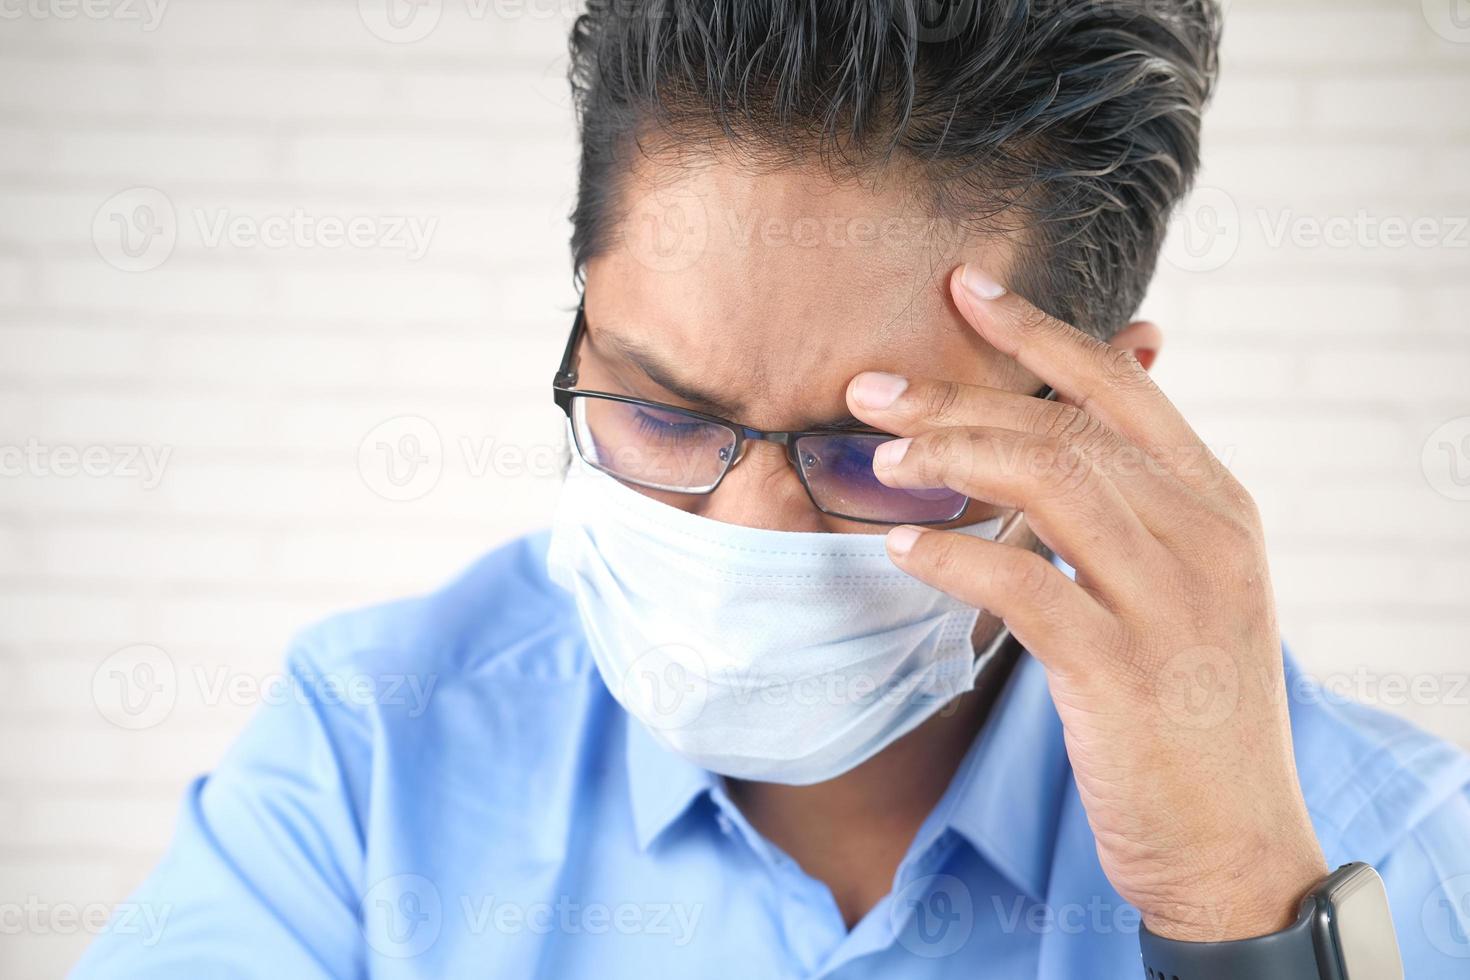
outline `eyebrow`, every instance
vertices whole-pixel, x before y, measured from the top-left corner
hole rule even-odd
[[[638,341],[613,332],[599,331],[600,339],[616,350],[619,355],[661,388],[695,406],[698,411],[732,420],[738,412],[736,407],[716,393],[675,377],[672,369],[653,349]],[[805,428],[845,430],[868,426],[847,412],[833,420],[817,423]]]

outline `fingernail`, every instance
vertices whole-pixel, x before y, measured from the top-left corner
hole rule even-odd
[[[890,407],[907,388],[908,382],[904,377],[882,372],[863,372],[856,377],[853,387],[853,398],[860,406],[871,409],[880,410]]]
[[[908,525],[903,525],[893,528],[888,532],[886,540],[888,549],[895,555],[901,557],[906,556],[911,550],[918,537],[924,532],[920,528]]]
[[[912,438],[902,438],[880,444],[874,452],[874,468],[891,468],[897,466],[903,459],[912,441]]]
[[[1006,289],[983,271],[973,264],[966,264],[962,272],[961,279],[962,284],[971,294],[984,301],[993,301],[1005,295]]]

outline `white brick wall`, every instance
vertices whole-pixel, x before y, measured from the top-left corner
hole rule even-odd
[[[201,0],[103,5],[100,19],[65,0],[0,3],[0,446],[70,447],[105,475],[0,477],[0,682],[12,695],[0,720],[0,907],[79,908],[118,900],[151,865],[168,838],[183,782],[211,765],[250,712],[250,703],[207,704],[198,677],[270,678],[291,630],[332,610],[433,586],[487,547],[547,520],[554,482],[544,460],[560,429],[544,389],[573,301],[565,249],[575,149],[562,71],[568,0],[447,0],[427,37],[404,44],[354,0]],[[1470,422],[1430,435],[1470,413],[1470,232],[1454,227],[1470,215],[1470,5],[1464,0],[1236,0],[1228,22],[1224,82],[1208,128],[1203,189],[1180,219],[1197,249],[1171,248],[1146,307],[1170,335],[1157,375],[1253,489],[1266,516],[1287,636],[1313,672],[1351,678],[1361,695],[1470,745],[1470,703],[1447,696],[1409,704],[1383,681],[1427,674],[1449,687],[1470,669],[1470,505],[1448,466],[1470,480]],[[204,232],[221,209],[256,220],[300,211],[314,219],[397,216],[435,224],[427,253],[416,260],[393,248],[209,245]],[[110,654],[138,643],[163,649],[177,670],[177,704],[166,720],[142,732],[111,725],[93,699],[93,676]],[[103,203],[138,186],[157,188],[178,218],[173,254],[150,271],[123,271],[98,256],[117,236]],[[359,445],[381,423],[406,415],[428,420],[428,431],[390,424],[377,438],[417,434],[444,447],[438,484],[411,502],[376,495],[384,473],[358,469]],[[55,919],[0,938],[0,977],[58,976],[88,938]],[[170,453],[161,483],[119,471],[129,446]],[[1392,245],[1382,234],[1419,219],[1430,242]],[[1314,243],[1313,233],[1342,227],[1341,244]]]

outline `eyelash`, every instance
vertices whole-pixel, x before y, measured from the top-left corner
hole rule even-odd
[[[681,434],[686,434],[701,429],[704,424],[696,421],[682,422],[670,422],[656,418],[640,407],[635,417],[636,422],[640,431],[661,439],[674,439],[679,438]]]

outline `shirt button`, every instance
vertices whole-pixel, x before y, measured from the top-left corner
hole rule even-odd
[[[723,813],[719,813],[716,818],[718,826],[722,833],[728,836],[734,831],[733,823],[729,817]]]

